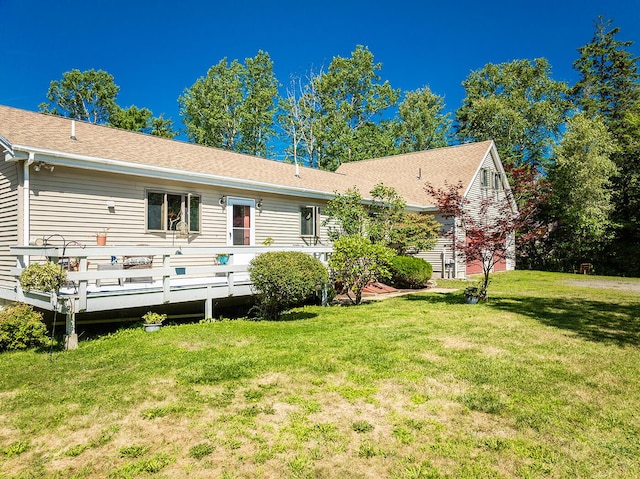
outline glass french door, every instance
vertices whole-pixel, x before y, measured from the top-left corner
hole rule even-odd
[[[248,246],[254,244],[255,232],[254,217],[255,205],[255,201],[251,199],[232,198],[228,198],[227,205],[227,245],[244,245]]]

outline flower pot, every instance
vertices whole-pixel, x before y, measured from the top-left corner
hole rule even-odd
[[[477,304],[479,300],[479,298],[474,296],[466,296],[465,298],[465,302],[468,304]]]
[[[106,246],[107,236],[102,234],[97,234],[96,237],[97,245],[100,246]]]
[[[144,324],[144,328],[146,332],[152,332],[160,330],[161,324]]]

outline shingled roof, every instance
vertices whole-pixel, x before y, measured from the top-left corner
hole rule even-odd
[[[461,183],[465,192],[481,165],[482,161],[494,146],[493,140],[449,147],[422,151],[374,159],[345,163],[338,168],[337,172],[351,178],[356,178],[360,181],[367,181],[374,184],[382,182],[387,186],[393,186],[396,190],[408,203],[423,204],[428,204],[432,201],[427,195],[424,188],[427,182],[436,187],[444,187],[445,183],[454,185]]]
[[[330,198],[335,191],[342,192],[355,186],[364,195],[380,182],[396,188],[410,205],[430,207],[424,188],[426,180],[437,186],[443,186],[444,182],[469,184],[493,142],[484,142],[344,164],[334,173],[244,154],[97,125],[56,116],[0,106],[0,133],[12,146],[16,154],[27,151],[59,160],[60,164],[72,167],[82,162],[84,168],[134,170],[139,174],[162,172],[166,175],[176,174],[191,181],[240,186],[244,184],[255,190],[268,190],[291,194]]]

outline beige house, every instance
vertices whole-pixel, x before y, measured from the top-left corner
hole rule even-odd
[[[486,189],[505,190],[509,188],[494,144],[490,141],[345,164],[334,173],[212,148],[6,107],[0,106],[0,281],[0,300],[25,301],[46,308],[47,298],[35,299],[20,290],[15,275],[30,261],[61,257],[77,260],[79,269],[71,275],[76,288],[69,295],[85,293],[85,300],[73,305],[74,311],[90,311],[141,304],[135,298],[143,287],[152,290],[152,282],[129,281],[148,277],[149,271],[120,271],[125,257],[153,256],[153,278],[161,282],[162,295],[144,300],[144,305],[195,299],[211,302],[212,298],[251,293],[241,267],[267,244],[280,249],[303,248],[311,253],[324,254],[332,248],[323,225],[323,206],[337,193],[355,187],[364,195],[380,182],[395,187],[407,202],[409,211],[438,213],[423,189],[427,180],[436,186],[462,181],[469,197],[480,197]],[[465,276],[464,258],[454,258],[443,237],[434,251],[420,253],[432,263],[436,275]],[[210,291],[178,296],[172,294],[181,273],[197,284],[197,278],[235,274],[233,285],[212,294],[212,285],[205,286]],[[234,269],[217,261],[217,253],[232,253]],[[101,301],[93,300],[105,292],[96,286],[96,280],[103,289],[109,285],[112,295]],[[97,247],[97,233],[107,232],[106,246]],[[130,291],[114,300],[119,288]]]

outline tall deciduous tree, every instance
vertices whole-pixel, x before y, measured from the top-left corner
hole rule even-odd
[[[244,153],[266,156],[273,131],[277,83],[273,70],[273,65],[267,53],[259,51],[255,58],[246,58],[246,66],[235,60],[229,63],[226,58],[210,68],[206,76],[199,79],[179,97],[180,110],[188,137],[196,143],[228,149]]]
[[[242,107],[242,120],[240,124],[241,137],[239,147],[241,151],[254,155],[266,157],[269,152],[269,145],[272,138],[275,134],[274,125],[274,119],[276,111],[276,100],[278,93],[278,82],[273,71],[273,63],[267,52],[259,51],[255,58],[246,58],[245,89],[245,97]]]
[[[310,167],[318,168],[318,137],[320,110],[320,100],[314,89],[315,83],[313,79],[316,75],[312,71],[305,82],[298,76],[292,76],[286,91],[286,97],[280,100],[279,104],[278,123],[282,131],[282,141],[290,143],[286,148],[286,158],[296,163],[303,163]]]
[[[549,155],[551,147],[557,139],[561,127],[566,120],[570,105],[565,96],[568,88],[565,83],[552,80],[550,65],[546,59],[540,58],[531,62],[527,60],[516,60],[508,63],[496,64],[488,64],[483,68],[474,72],[462,83],[467,93],[463,103],[456,113],[456,134],[461,141],[483,141],[489,139],[494,139],[503,162],[507,170],[524,165],[529,165],[534,168],[544,166]]]
[[[320,117],[318,133],[318,155],[320,169],[335,170],[341,163],[377,156],[378,135],[389,135],[386,129],[380,126],[379,121],[387,109],[396,106],[399,96],[399,90],[393,89],[387,80],[381,84],[378,72],[381,68],[381,63],[374,63],[373,55],[366,47],[358,46],[350,58],[334,57],[326,72],[314,78],[313,91],[317,93],[320,103]],[[388,137],[381,142],[392,143]]]
[[[51,81],[47,96],[49,102],[40,104],[40,111],[98,124],[105,124],[126,130],[135,131],[173,139],[176,135],[171,119],[164,119],[162,115],[153,118],[151,110],[144,108],[139,108],[134,105],[124,109],[117,104],[116,98],[120,88],[115,84],[113,76],[104,71],[87,70],[83,72],[76,69],[63,74],[62,81]]]
[[[428,86],[414,91],[406,92],[404,100],[399,104],[398,141],[399,152],[404,153],[448,146],[450,132],[452,125],[449,113],[444,112],[445,105],[443,98],[431,92]]]
[[[616,172],[616,166],[610,157],[616,148],[614,140],[601,119],[591,119],[580,113],[569,120],[567,130],[560,144],[555,151],[555,161],[549,175],[553,185],[551,203],[555,208],[556,215],[559,220],[559,228],[556,234],[556,246],[560,261],[565,263],[565,269],[582,262],[596,262],[599,251],[604,251],[602,243],[610,229],[610,217],[613,207],[610,188],[611,178]]]
[[[110,115],[117,109],[116,98],[120,88],[114,82],[113,76],[102,70],[96,71],[92,69],[82,72],[78,68],[64,73],[61,80],[55,80],[51,82],[46,96],[49,101],[39,105],[39,109],[44,112],[90,122],[96,124],[108,123]]]

